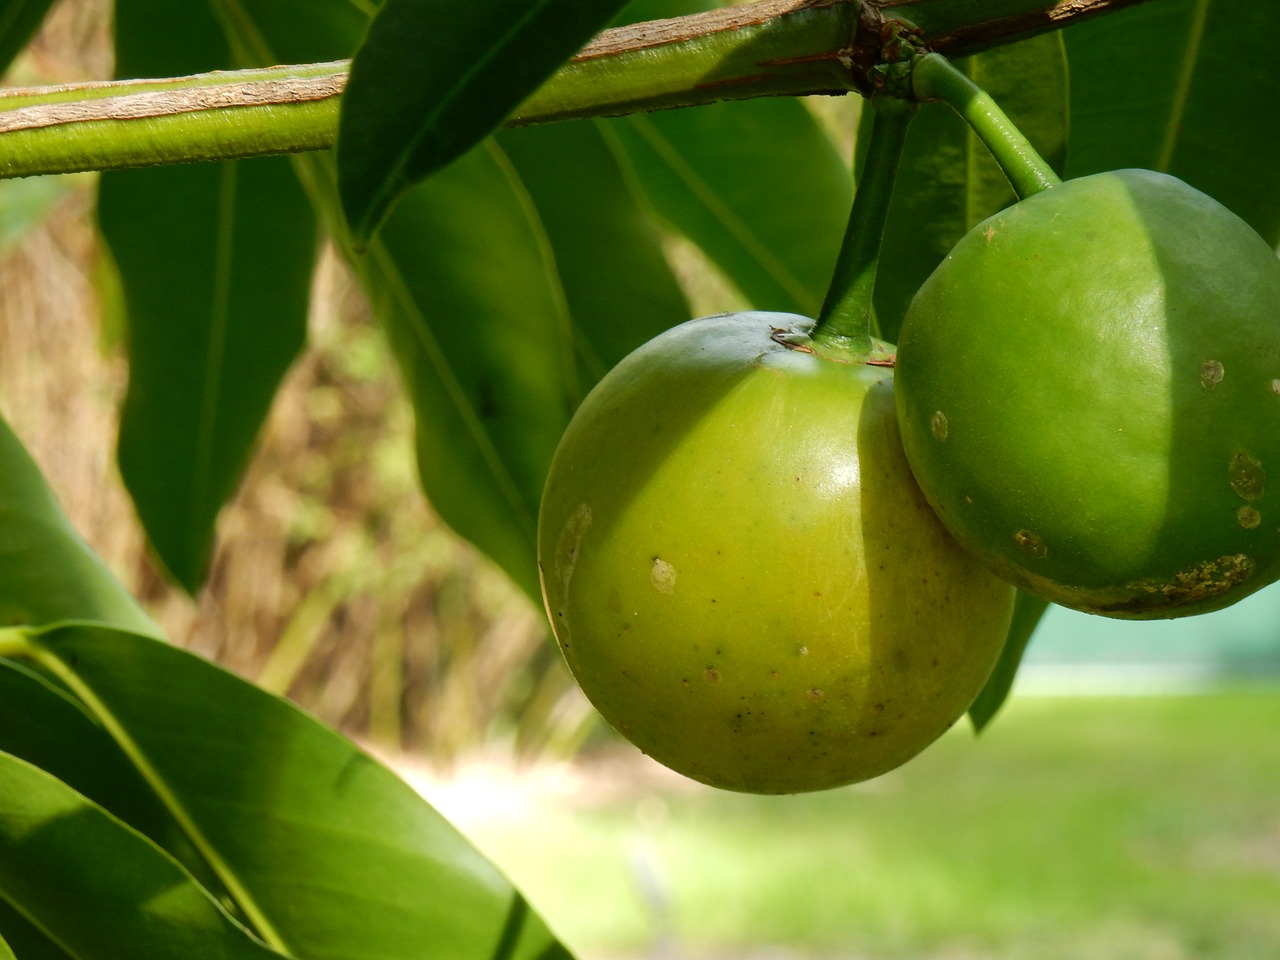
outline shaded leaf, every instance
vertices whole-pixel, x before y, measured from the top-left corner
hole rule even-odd
[[[177,957],[214,960],[257,960],[278,955],[250,937],[176,862],[142,836],[44,771],[7,754],[0,754],[0,898],[79,960],[114,960],[121,957],[167,960]]]
[[[466,153],[496,128],[520,103],[621,10],[627,0],[472,0],[465,4],[428,0],[387,0],[378,12],[352,65],[350,80],[342,101],[337,151],[340,191],[344,210],[356,238],[368,239],[399,193]]]
[[[175,166],[104,174],[100,188],[98,219],[120,273],[127,312],[130,377],[119,434],[120,469],[152,544],[166,568],[190,593],[198,590],[206,574],[218,511],[236,488],[277,387],[304,342],[310,278],[317,240],[313,213],[285,158],[271,158],[214,165]],[[179,18],[160,0],[121,0],[116,6],[116,70],[127,76],[170,76],[230,66],[230,52],[219,32],[219,23],[205,4],[188,5]]]
[[[851,201],[851,175],[829,138],[800,101],[782,98],[732,102],[606,121],[626,153],[639,184],[660,217],[699,246],[756,308],[816,316],[829,283]]]
[[[170,573],[191,593],[201,587],[211,557],[216,516],[237,487],[279,383],[304,344],[307,301],[316,240],[312,214],[286,159],[269,158],[214,165],[180,166],[113,173],[103,176],[99,200],[99,221],[120,272],[128,321],[129,388],[122,410],[118,453],[121,472],[154,548]]]
[[[1280,246],[1280,138],[1276,137],[1276,105],[1280,100],[1280,59],[1275,54],[1275,7],[1246,0],[1169,0],[1143,5],[1072,27],[1064,33],[1071,64],[1072,130],[1068,174],[1073,177],[1121,167],[1143,167],[1171,173],[1219,200],[1251,224],[1273,247]]]
[[[161,632],[75,531],[33,460],[8,425],[0,418],[0,558],[0,623],[38,625],[70,618],[90,618],[158,636]]]
[[[1011,187],[990,154],[962,120],[944,103],[925,103],[913,120],[899,168],[882,250],[874,298],[882,338],[896,343],[902,318],[916,290],[970,228],[1016,199]],[[1061,171],[1065,154],[1068,123],[1067,66],[1061,39],[1056,33],[997,48],[956,63],[987,91],[1048,161]],[[859,140],[869,128],[869,112],[862,117]]]
[[[1007,698],[1013,684],[1024,653],[1036,628],[1048,606],[1048,601],[1020,590],[1016,594],[1013,617],[1007,637],[999,659],[991,676],[968,711],[970,719],[976,731],[981,731],[994,717]]]
[[[511,885],[413,790],[357,747],[290,704],[187,652],[147,638],[95,626],[67,624],[30,636],[40,666],[59,677],[107,729],[183,824],[258,932],[293,955],[310,958],[380,957],[384,960],[468,960],[556,958],[569,956]]]
[[[572,320],[584,389],[638,346],[669,327],[688,319],[690,309],[662,250],[659,234],[650,218],[640,208],[600,124],[588,121],[502,131],[497,140],[532,202],[548,240]]]
[[[0,896],[0,932],[11,948],[22,960],[71,960],[71,956],[12,907]]]
[[[405,195],[365,257],[354,260],[377,314],[388,331],[405,386],[415,408],[418,469],[431,503],[447,523],[495,560],[536,601],[540,596],[536,567],[536,520],[543,482],[554,449],[580,394],[574,370],[572,334],[564,297],[550,261],[548,242],[509,162],[491,140]]]
[[[0,74],[4,73],[20,50],[24,47],[41,24],[47,12],[52,5],[52,0],[8,0],[0,12]]]

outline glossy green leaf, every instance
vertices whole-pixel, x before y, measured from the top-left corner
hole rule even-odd
[[[191,654],[149,638],[93,626],[67,624],[30,636],[39,667],[57,676],[90,709],[180,821],[252,924],[268,943],[307,960],[372,957],[382,960],[546,960],[569,957],[515,889],[474,848],[401,780],[347,740],[282,700]]]
[[[1144,167],[1167,172],[1210,194],[1250,223],[1273,246],[1280,246],[1280,137],[1276,136],[1276,105],[1280,100],[1280,60],[1275,51],[1275,10],[1273,5],[1246,0],[1165,0],[1143,5],[1070,28],[1065,34],[1071,66],[1072,128],[1068,172],[1073,177],[1121,167]]]
[[[42,624],[72,618],[90,618],[158,636],[160,631],[72,527],[33,460],[4,420],[0,420],[0,559],[0,624]]]
[[[415,409],[418,467],[428,498],[444,520],[501,565],[532,598],[540,598],[535,559],[536,516],[545,475],[556,444],[581,393],[574,373],[573,336],[563,292],[553,269],[548,241],[511,164],[491,140],[405,195],[366,256],[355,261],[376,312],[389,334],[404,383]]]
[[[656,227],[637,202],[600,123],[577,122],[504,131],[496,138],[532,202],[548,240],[572,320],[584,389],[630,352],[669,327],[689,319],[689,307],[664,254]]]
[[[119,467],[151,542],[165,567],[190,593],[199,589],[207,570],[218,512],[237,486],[278,385],[303,344],[311,274],[317,241],[313,212],[286,158],[272,158],[215,165],[176,166],[105,174],[100,187],[99,216],[102,230],[120,272],[128,320],[129,388],[121,418]],[[116,7],[116,69],[129,76],[166,76],[230,66],[230,54],[211,12],[203,5],[188,5],[179,18],[157,0],[121,0]]]
[[[52,0],[8,0],[0,12],[0,76],[6,71],[13,59],[27,43],[40,25],[52,4]]]
[[[496,128],[537,87],[611,20],[627,0],[470,0],[465,4],[436,0],[386,0],[355,57],[342,103],[337,152],[340,190],[344,211],[356,237],[367,240],[402,191],[462,156]]]
[[[699,246],[757,308],[816,316],[832,274],[851,200],[851,175],[829,138],[801,102],[782,98],[722,103],[699,108],[638,115],[608,121],[611,130],[624,149],[641,188],[660,217]]]
[[[161,960],[262,960],[278,955],[249,936],[175,861],[142,836],[44,771],[7,754],[0,754],[0,898],[79,960],[115,960],[122,957]]]
[[[1007,638],[994,671],[968,712],[971,721],[977,731],[983,730],[994,717],[1007,698],[1010,692],[1023,656],[1036,628],[1049,605],[1047,601],[1026,592],[1017,591],[1013,617]]]
[[[52,678],[26,668],[19,662],[0,659],[0,750],[40,767],[158,844],[193,873],[204,887],[222,892],[219,883],[180,826],[113,739],[78,700]]]
[[[883,245],[874,299],[882,338],[896,343],[902,318],[914,293],[960,238],[977,223],[1015,200],[1012,189],[989,153],[948,106],[938,103],[923,104],[910,128],[899,170]],[[1068,126],[1067,67],[1061,39],[1055,33],[992,50],[957,63],[987,90],[1054,168],[1062,170]],[[864,115],[860,135],[867,129],[868,115]]]

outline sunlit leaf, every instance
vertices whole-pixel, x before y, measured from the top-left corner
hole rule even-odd
[[[895,343],[903,315],[916,290],[969,228],[1015,200],[1011,187],[990,154],[948,106],[938,103],[924,104],[912,122],[895,186],[874,295],[881,337]],[[1068,125],[1066,60],[1060,37],[1056,34],[1035,38],[992,50],[957,63],[989,93],[1045,157],[1060,171],[1064,158]],[[860,135],[868,129],[869,115],[864,115]]]
[[[74,696],[54,679],[26,668],[19,662],[0,659],[0,750],[40,767],[158,844],[193,873],[203,886],[221,891],[219,883],[174,818],[109,734]]]
[[[387,0],[378,12],[354,61],[342,104],[337,153],[342,204],[354,234],[361,240],[371,235],[397,195],[467,152],[495,129],[534,90],[624,7],[626,0],[471,0],[464,4],[434,0]]]
[[[1074,26],[1065,33],[1070,60],[1072,130],[1067,172],[1073,177],[1121,167],[1144,167],[1167,172],[1210,194],[1250,223],[1273,247],[1280,246],[1280,137],[1276,137],[1276,105],[1280,100],[1280,57],[1275,56],[1275,7],[1250,0],[1162,0]]]
[[[7,754],[0,754],[0,898],[79,960],[113,960],[124,957],[153,960],[262,960],[278,955],[248,935],[176,862],[142,836],[44,771]]]
[[[64,682],[107,730],[187,830],[252,925],[266,940],[296,956],[314,958],[380,957],[384,960],[492,960],[549,960],[568,956],[521,897],[490,863],[399,778],[348,741],[290,704],[187,652],[149,638],[87,625],[62,625],[32,636],[39,666]]]

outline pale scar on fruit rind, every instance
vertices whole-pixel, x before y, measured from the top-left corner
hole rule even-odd
[[[555,575],[561,587],[562,593],[567,593],[570,582],[579,554],[582,541],[592,522],[593,516],[591,507],[584,502],[575,511],[562,528],[555,557]]]
[[[677,577],[677,572],[673,565],[655,556],[650,573],[650,581],[655,590],[664,594],[673,594]]]

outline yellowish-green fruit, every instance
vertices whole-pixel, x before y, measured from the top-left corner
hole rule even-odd
[[[908,470],[895,423],[892,370],[852,356],[820,356],[804,345],[813,321],[787,314],[748,313],[699,319],[670,330],[629,356],[593,390],[571,422],[553,460],[540,511],[539,558],[547,610],[563,655],[588,697],[610,723],[651,757],[690,777],[723,788],[769,794],[817,790],[874,777],[907,761],[951,726],[978,694],[998,657],[1010,621],[1014,591],[960,549],[931,512]]]
[[[1013,583],[1060,604],[1116,617],[1155,618],[1201,613],[1228,605],[1280,576],[1280,280],[1280,260],[1254,231],[1220,204],[1175,178],[1129,169],[1053,185],[980,224],[963,239],[918,292],[904,321],[898,353],[897,394],[904,445],[922,489],[956,538]]]

